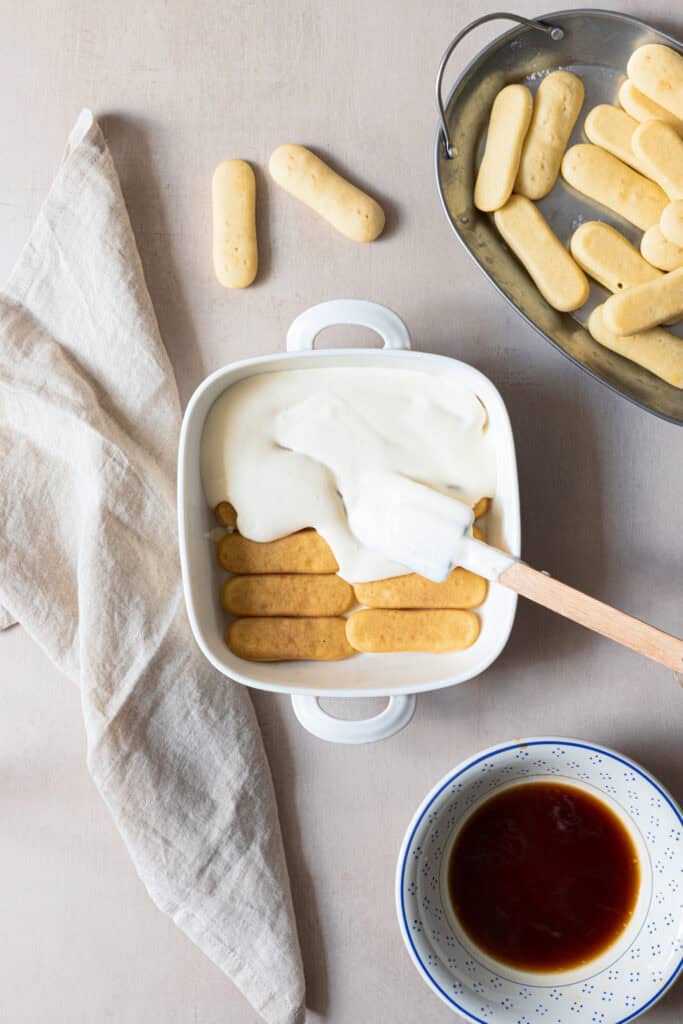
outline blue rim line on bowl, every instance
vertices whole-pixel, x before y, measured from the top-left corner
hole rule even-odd
[[[609,757],[637,773],[657,791],[674,813],[680,824],[683,824],[683,815],[671,795],[644,769],[634,761],[625,758],[609,748],[595,745],[578,740],[571,740],[558,737],[549,737],[542,739],[523,739],[516,742],[495,746],[466,761],[457,771],[449,775],[425,801],[421,808],[408,836],[404,841],[398,867],[398,894],[400,898],[400,919],[404,936],[409,944],[416,963],[435,991],[464,1017],[479,1024],[489,1024],[486,1020],[472,1013],[453,999],[441,986],[432,975],[419,954],[412,937],[407,917],[404,898],[404,884],[408,856],[414,837],[430,808],[447,787],[465,772],[481,762],[516,749],[545,746],[555,746],[576,747]],[[643,1013],[661,998],[674,982],[683,967],[683,955],[668,979],[648,1001],[619,1020],[616,1024],[626,1024]],[[553,988],[566,987],[556,982],[546,987]],[[620,962],[626,952],[613,963]]]

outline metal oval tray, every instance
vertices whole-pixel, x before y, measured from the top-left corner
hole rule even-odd
[[[436,140],[436,176],[443,207],[458,238],[495,287],[503,294],[528,323],[576,364],[620,394],[658,416],[683,426],[683,392],[595,342],[583,325],[593,307],[610,294],[592,281],[588,303],[574,314],[559,313],[549,306],[495,229],[491,216],[478,211],[473,204],[474,181],[492,102],[499,89],[510,82],[523,82],[534,91],[544,74],[561,67],[581,76],[587,94],[569,144],[587,140],[582,129],[588,111],[598,103],[617,103],[617,92],[625,77],[626,62],[634,49],[646,43],[661,42],[683,53],[683,46],[676,40],[632,17],[609,11],[579,10],[548,14],[539,19],[546,31],[524,24],[491,41],[465,69],[456,82],[443,109],[453,155],[449,157],[441,127]],[[597,219],[610,223],[638,246],[642,232],[617,215],[580,195],[559,179],[551,193],[538,206],[559,238],[567,244],[573,232],[582,221]],[[562,39],[552,38],[547,26],[562,29]],[[438,82],[449,54],[447,50]],[[480,20],[463,31],[461,37]]]

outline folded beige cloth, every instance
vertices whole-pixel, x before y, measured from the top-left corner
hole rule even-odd
[[[175,464],[180,411],[174,376],[160,337],[114,166],[97,122],[84,110],[70,136],[66,157],[0,303],[0,626],[18,621],[80,689],[88,744],[88,767],[117,824],[136,868],[151,897],[234,982],[269,1023],[292,1024],[303,1017],[303,974],[271,778],[248,692],[212,670],[194,644],[183,606],[176,541]]]

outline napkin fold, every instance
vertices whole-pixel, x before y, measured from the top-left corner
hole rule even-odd
[[[248,692],[211,669],[193,643],[182,600],[176,539],[175,472],[180,406],[173,372],[162,344],[114,165],[100,130],[89,111],[82,112],[70,136],[66,156],[0,302],[0,629],[18,621],[64,673],[79,685],[87,737],[88,767],[152,899],[235,983],[269,1024],[293,1024],[303,1018],[303,973],[271,776]]]

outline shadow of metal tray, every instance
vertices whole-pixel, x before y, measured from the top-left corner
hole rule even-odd
[[[683,426],[683,392],[595,342],[584,326],[593,307],[606,299],[608,293],[592,281],[588,303],[574,314],[560,313],[549,306],[495,229],[492,217],[477,210],[473,204],[474,181],[493,98],[503,86],[512,82],[524,82],[534,91],[545,74],[560,67],[579,74],[585,84],[585,100],[569,144],[587,140],[582,129],[588,111],[598,103],[615,103],[631,52],[645,43],[659,42],[683,53],[683,46],[675,39],[630,16],[602,10],[574,10],[549,14],[532,22],[504,12],[485,16],[463,29],[444,54],[437,81],[437,98],[443,115],[435,146],[436,179],[443,207],[456,234],[472,258],[529,325],[576,364],[620,394],[653,414]],[[587,199],[559,180],[551,192],[538,206],[564,245],[581,222],[597,219],[610,223],[638,246],[642,232],[611,211]],[[445,104],[440,97],[444,69],[459,40],[482,23],[500,18],[522,23],[487,45],[459,76]]]

